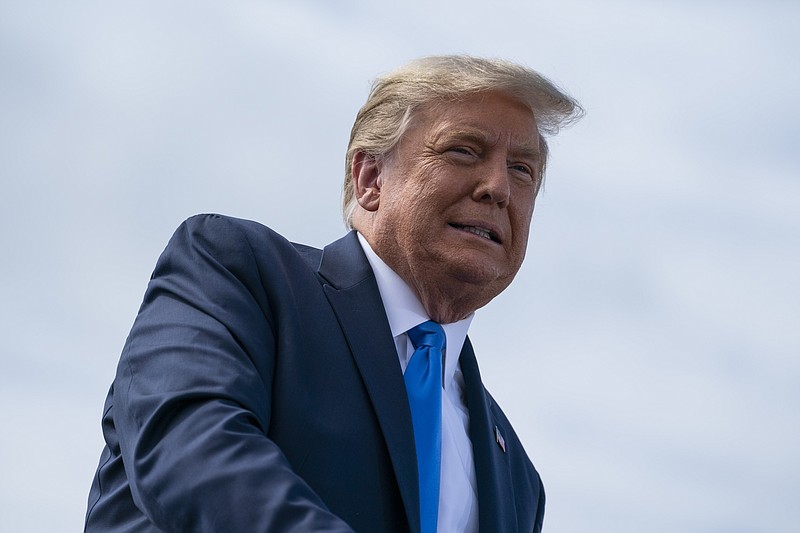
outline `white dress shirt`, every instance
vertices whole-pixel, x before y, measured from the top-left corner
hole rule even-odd
[[[474,313],[463,320],[449,324],[442,324],[446,338],[443,369],[442,418],[442,436],[440,492],[437,530],[442,533],[457,532],[478,533],[478,513],[477,486],[471,441],[469,437],[469,416],[466,403],[464,380],[458,361]],[[405,333],[417,325],[430,319],[412,289],[376,255],[362,235],[358,234],[359,241],[374,272],[396,347],[403,373],[415,349]]]

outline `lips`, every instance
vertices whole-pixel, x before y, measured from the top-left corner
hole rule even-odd
[[[454,223],[449,223],[450,226],[459,230],[468,232],[493,242],[500,244],[502,244],[500,237],[493,230],[480,226],[469,225]]]

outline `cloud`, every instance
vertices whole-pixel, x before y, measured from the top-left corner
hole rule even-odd
[[[15,435],[1,444],[0,514],[8,530],[80,529],[91,475],[101,446],[100,410],[123,342],[156,259],[178,222],[195,212],[215,211],[263,221],[294,240],[321,246],[343,233],[337,204],[349,128],[374,76],[418,55],[453,52],[505,57],[539,68],[579,98],[589,111],[584,121],[552,141],[553,157],[545,192],[538,202],[526,265],[509,291],[479,313],[471,328],[485,380],[511,418],[548,488],[547,532],[791,532],[797,522],[800,434],[796,321],[798,314],[798,141],[797,6],[787,2],[557,3],[435,4],[413,1],[395,9],[367,2],[280,2],[227,5],[145,2],[121,6],[101,2],[0,4],[0,97],[1,224],[0,334],[3,338],[1,423]],[[38,479],[49,480],[45,514]]]

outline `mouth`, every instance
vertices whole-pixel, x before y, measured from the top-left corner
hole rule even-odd
[[[449,223],[450,226],[456,229],[463,231],[468,232],[498,244],[502,244],[502,242],[498,235],[493,231],[484,227],[467,225],[453,223]]]

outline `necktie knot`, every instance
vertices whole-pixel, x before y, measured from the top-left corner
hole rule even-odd
[[[415,349],[425,346],[432,347],[440,351],[444,350],[446,343],[444,330],[441,325],[433,321],[427,321],[408,330],[408,336]]]

